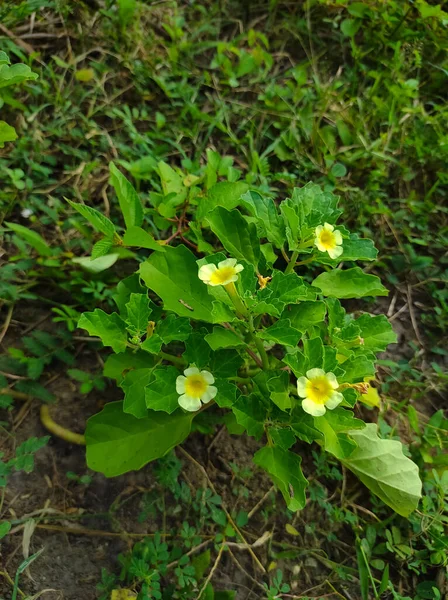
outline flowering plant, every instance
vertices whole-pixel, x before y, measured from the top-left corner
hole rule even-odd
[[[198,415],[216,408],[228,426],[264,442],[253,461],[270,475],[292,511],[304,507],[307,481],[303,473],[296,441],[320,445],[356,474],[367,487],[400,514],[407,515],[417,506],[421,488],[417,466],[403,454],[400,442],[379,438],[375,424],[367,424],[355,416],[375,373],[375,358],[397,339],[386,317],[357,311],[356,316],[347,314],[339,300],[387,295],[379,278],[353,265],[354,260],[373,261],[377,254],[372,242],[348,231],[339,221],[341,214],[337,197],[312,183],[294,190],[292,196],[277,205],[272,198],[241,188],[242,183],[219,183],[192,199],[184,195],[180,203],[188,232],[194,232],[195,244],[183,233],[184,243],[172,246],[156,240],[143,226],[144,212],[135,190],[112,164],[111,173],[126,225],[124,235],[114,224],[92,208],[70,203],[105,235],[94,247],[93,259],[122,248],[144,247],[147,257],[139,263],[138,273],[118,283],[115,299],[119,311],[108,314],[99,309],[81,316],[79,325],[115,351],[106,361],[104,375],[115,378],[124,393],[124,401],[107,403],[102,411],[89,420],[86,432],[88,467],[111,477],[136,469],[163,455],[186,439]],[[168,202],[156,199],[153,210],[166,217]],[[320,273],[313,280],[302,265],[314,265]]]

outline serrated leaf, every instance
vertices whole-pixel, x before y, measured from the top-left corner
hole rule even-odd
[[[247,222],[238,210],[233,210],[229,211],[221,207],[217,207],[212,212],[207,215],[206,220],[221,243],[231,256],[239,260],[245,260],[257,267],[260,256],[260,245],[255,225]]]
[[[126,246],[135,247],[139,247],[153,250],[159,252],[165,252],[165,247],[157,242],[150,233],[138,226],[129,226],[126,231],[122,239],[123,244]]]
[[[117,168],[113,162],[109,163],[110,177],[110,182],[115,190],[124,219],[127,228],[134,226],[139,227],[143,221],[143,210],[141,202],[137,193],[133,186]]]
[[[6,222],[5,220],[5,225],[6,225],[28,244],[34,248],[41,256],[50,256],[53,254],[52,250],[41,236],[36,232],[28,228],[16,223]]]
[[[238,424],[244,427],[248,435],[255,437],[256,439],[260,439],[264,431],[264,421],[266,417],[266,411],[257,396],[252,395],[250,396],[241,396],[232,407],[232,410]]]
[[[92,312],[82,314],[77,326],[87,330],[89,334],[100,338],[104,346],[111,346],[113,350],[117,353],[125,351],[127,344],[127,335],[125,322],[120,317],[117,313],[108,314],[100,309],[96,309]]]
[[[397,337],[390,323],[385,315],[378,315],[376,316],[365,313],[355,321],[356,325],[360,328],[360,335],[363,341],[362,346],[367,349],[373,352],[380,352],[385,351],[389,344],[397,342]]]
[[[277,270],[266,287],[258,292],[255,304],[250,309],[256,314],[262,314],[266,312],[274,316],[280,316],[287,304],[295,304],[302,301],[311,300],[315,300],[317,296],[317,290],[313,290],[303,279],[294,273],[286,274]]]
[[[282,494],[289,510],[294,511],[302,509],[306,504],[305,491],[308,483],[301,470],[301,457],[294,453],[283,449],[278,446],[267,446],[257,451],[253,459],[254,463],[264,469],[270,476]]]
[[[296,347],[302,336],[300,331],[291,326],[289,319],[283,319],[278,321],[271,326],[256,333],[259,338],[287,346]]]
[[[326,313],[326,306],[324,302],[320,301],[304,301],[296,305],[291,305],[287,307],[282,314],[282,321],[284,317],[288,319],[293,327],[301,332],[304,332],[311,327],[324,321]]]
[[[151,368],[154,364],[154,360],[147,353],[140,351],[135,351],[127,350],[126,352],[115,354],[110,354],[106,359],[103,370],[103,376],[115,379],[119,383],[123,378],[127,371],[131,369],[135,370],[145,368]]]
[[[349,261],[364,260],[368,261],[375,260],[378,254],[378,250],[375,247],[372,240],[368,239],[362,239],[356,234],[351,234],[349,239],[343,239],[343,253],[336,259],[331,259],[327,253],[319,253],[316,260],[322,264],[335,265],[343,261]]]
[[[351,436],[352,430],[364,427],[364,422],[353,417],[353,412],[339,407],[333,410],[328,410],[323,416],[314,418],[314,427],[324,435],[324,449],[340,459],[343,459],[351,455],[356,445]]]
[[[179,407],[178,401],[179,395],[176,390],[176,380],[180,373],[175,367],[169,366],[165,366],[154,369],[151,379],[146,387],[145,396],[147,408],[157,411],[162,411],[171,414]]]
[[[97,210],[89,206],[73,202],[67,199],[65,200],[79,213],[98,231],[109,237],[114,237],[115,231],[115,226],[110,220]]]
[[[389,292],[381,283],[380,279],[376,276],[364,273],[360,267],[355,267],[350,269],[344,270],[337,269],[327,272],[321,274],[313,281],[312,285],[320,289],[325,296],[334,297],[343,299],[350,298],[360,298],[368,296],[386,296]]]
[[[205,338],[206,342],[208,343],[212,350],[216,350],[226,348],[234,348],[246,345],[245,344],[244,340],[234,332],[228,329],[221,327],[214,327],[212,333],[206,335]]]
[[[99,258],[108,254],[113,245],[113,238],[103,238],[94,244],[91,255],[90,259],[95,260]]]
[[[126,373],[120,385],[125,393],[125,396],[123,404],[123,411],[139,419],[147,416],[147,409],[145,397],[145,389],[152,377],[152,368],[138,368],[130,371]]]
[[[289,376],[287,372],[281,371],[279,374],[271,378],[267,382],[267,387],[269,391],[271,400],[283,411],[290,409],[292,405],[289,393]]]
[[[211,373],[216,377],[230,377],[235,376],[244,362],[243,358],[240,355],[237,350],[223,349],[211,353],[211,356],[209,361]]]
[[[191,251],[185,246],[181,245],[176,247],[166,247],[165,254],[153,253],[147,261],[141,263],[139,272],[145,284],[161,298],[166,310],[170,310],[181,316],[209,322],[215,322],[213,298],[208,292],[207,287],[198,277],[198,268],[195,257]]]
[[[178,341],[184,341],[188,339],[192,331],[189,319],[175,316],[174,314],[168,314],[165,319],[157,322],[155,331],[161,338],[165,345],[175,340]]]
[[[188,188],[184,185],[182,177],[166,163],[162,161],[157,164],[157,168],[161,181],[164,196],[161,199],[157,204],[157,209],[162,216],[169,218],[173,217],[176,211],[176,207],[182,204],[186,200],[188,192]]]
[[[260,228],[264,232],[264,236],[278,248],[283,248],[285,241],[285,228],[284,223],[278,213],[277,207],[272,199],[262,195],[255,191],[249,191],[241,197],[241,204],[248,209],[252,216],[256,218]]]
[[[126,305],[126,311],[127,317],[126,322],[128,330],[132,336],[142,337],[146,333],[151,312],[149,305],[149,300],[147,294],[131,293],[130,298]]]
[[[187,363],[192,364],[201,369],[208,365],[211,352],[211,349],[205,340],[204,334],[199,332],[195,332],[186,340],[185,345],[186,349],[183,356]]]
[[[368,424],[364,429],[349,432],[358,446],[349,457],[341,462],[348,468],[376,495],[380,498],[397,513],[406,517],[417,508],[421,493],[422,486],[417,465],[404,455],[401,443],[394,440],[385,440],[378,437],[376,424]]]
[[[374,377],[376,370],[374,364],[374,359],[373,354],[371,357],[362,355],[361,356],[351,357],[342,363],[341,367],[346,373],[338,379],[340,383],[345,382],[354,383],[363,381],[367,377]]]
[[[0,121],[0,148],[4,147],[5,143],[15,141],[18,136],[14,127],[13,127],[4,121]]]
[[[161,457],[169,452],[177,445],[183,442],[189,434],[194,413],[183,413],[179,411],[172,415],[162,412],[148,411],[148,416],[142,419],[137,419],[131,415],[123,413],[123,402],[114,402],[106,405],[102,411],[89,419],[86,427],[87,464],[90,469],[101,472],[108,477],[114,477],[129,471],[138,470],[149,462]]]
[[[217,378],[219,379],[215,379],[215,385],[218,391],[216,396],[215,401],[218,406],[222,408],[228,408],[234,405],[236,399],[238,388],[232,383],[224,379]]]
[[[208,191],[206,196],[199,201],[196,218],[200,221],[211,211],[218,206],[222,207],[230,211],[238,206],[240,203],[241,196],[248,190],[248,184],[244,182],[234,182],[224,181],[214,184]]]

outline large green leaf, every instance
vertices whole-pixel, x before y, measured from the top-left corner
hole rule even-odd
[[[12,230],[22,239],[31,246],[42,256],[51,256],[53,253],[51,249],[47,244],[43,238],[36,232],[22,225],[5,221],[5,225],[6,225]]]
[[[132,336],[142,337],[146,333],[151,312],[149,305],[149,300],[147,294],[131,293],[130,298],[126,305],[127,315],[126,322],[128,326],[128,330]]]
[[[363,347],[373,352],[380,352],[385,351],[388,345],[397,341],[397,337],[390,323],[385,315],[379,315],[375,316],[367,313],[355,320],[356,325],[360,328],[360,335]]]
[[[326,306],[324,302],[320,301],[306,301],[298,303],[298,305],[291,305],[286,308],[282,314],[282,321],[284,317],[290,320],[292,326],[302,332],[304,332],[315,324],[321,323],[324,321],[326,312]]]
[[[319,253],[317,261],[324,264],[334,265],[344,261],[368,260],[369,261],[376,259],[378,252],[374,245],[372,240],[359,238],[358,234],[350,234],[350,239],[343,239],[343,246],[342,244],[343,251],[342,255],[336,259],[331,259],[327,253]]]
[[[14,127],[10,126],[9,124],[4,121],[0,121],[0,148],[3,148],[6,142],[11,142],[16,140],[18,136]]]
[[[289,319],[282,319],[266,329],[257,332],[257,337],[282,345],[296,347],[302,336],[301,332],[291,326]]]
[[[397,513],[406,517],[417,508],[421,493],[422,486],[417,465],[404,455],[402,445],[399,441],[380,439],[377,434],[377,426],[373,424],[369,424],[362,430],[350,431],[350,435],[356,443],[357,447],[348,458],[342,461],[344,465],[357,475],[360,480],[376,495],[380,498]]]
[[[109,237],[113,237],[115,233],[115,227],[113,223],[99,211],[89,206],[73,202],[67,199],[66,199],[69,204],[78,212],[97,230]]]
[[[152,368],[140,368],[138,369],[134,369],[126,373],[120,386],[125,393],[125,396],[123,406],[123,411],[132,415],[137,418],[143,418],[147,416],[147,408],[145,398],[146,388],[152,377]]]
[[[108,314],[100,309],[96,309],[92,312],[87,312],[81,315],[77,326],[87,330],[89,334],[100,338],[104,346],[110,346],[117,353],[125,351],[127,344],[127,339],[126,324],[116,312]]]
[[[206,220],[221,243],[231,256],[240,260],[245,260],[257,267],[260,256],[260,245],[257,233],[256,226],[245,219],[238,210],[233,210],[229,211],[221,207],[218,207],[206,216]]]
[[[253,436],[258,439],[263,435],[264,429],[264,421],[266,417],[266,411],[259,399],[255,394],[250,396],[241,396],[232,407],[232,410],[238,424],[244,427],[248,435]]]
[[[242,203],[257,220],[259,227],[264,234],[264,236],[278,248],[283,248],[285,241],[285,226],[283,221],[279,215],[277,208],[272,198],[266,197],[254,191],[248,191],[241,199]]]
[[[205,339],[212,349],[212,350],[216,350],[224,348],[233,348],[246,345],[245,344],[244,340],[234,332],[228,329],[221,327],[214,327],[212,333],[206,335]]]
[[[174,366],[164,366],[156,368],[153,372],[151,380],[148,384],[146,388],[145,398],[147,407],[157,411],[162,411],[171,414],[179,407],[178,401],[179,395],[176,390],[176,380],[179,375],[179,371]]]
[[[206,196],[199,201],[196,218],[201,221],[208,213],[218,206],[220,206],[228,210],[231,210],[237,207],[240,203],[240,198],[247,190],[249,186],[244,182],[231,182],[225,181],[214,184],[208,191]]]
[[[360,267],[355,267],[347,270],[336,269],[321,274],[313,281],[312,285],[320,289],[325,296],[334,297],[343,299],[350,298],[361,298],[367,296],[386,296],[389,292],[381,283],[380,279],[376,276],[364,273]]]
[[[116,192],[122,214],[125,220],[126,228],[133,226],[139,227],[143,221],[143,209],[138,194],[130,182],[126,178],[117,168],[113,162],[109,163],[110,175],[110,182]]]
[[[256,314],[262,314],[266,312],[274,316],[280,316],[287,304],[295,304],[302,301],[311,300],[315,300],[317,295],[317,290],[313,289],[300,277],[294,273],[286,274],[280,271],[276,271],[271,280],[266,287],[258,292],[256,302],[250,309]]]
[[[38,74],[31,71],[30,67],[26,65],[21,63],[10,66],[6,63],[0,64],[0,89],[9,86],[18,84],[28,80],[34,80],[38,79]]]
[[[177,445],[183,442],[189,434],[194,413],[185,414],[180,411],[171,415],[162,412],[148,411],[148,417],[137,419],[131,415],[123,412],[123,402],[114,402],[106,405],[102,411],[89,419],[86,427],[87,463],[89,468],[102,473],[108,477],[118,476],[126,472],[140,469],[147,463],[165,455]]]
[[[363,428],[364,422],[355,418],[352,411],[339,407],[333,410],[328,410],[323,416],[314,418],[314,427],[323,434],[324,440],[324,449],[340,459],[350,457],[356,446],[352,438],[353,430]]]
[[[198,277],[198,268],[195,257],[191,251],[185,246],[181,245],[176,247],[166,247],[165,254],[153,253],[146,262],[141,263],[139,272],[146,285],[162,299],[166,310],[171,310],[179,315],[213,323],[218,321],[214,313],[213,298],[208,292],[207,287]]]
[[[306,502],[305,491],[308,483],[301,470],[301,457],[295,453],[285,450],[278,446],[267,446],[257,451],[253,458],[254,462],[268,473],[281,492],[289,510],[296,511],[303,508]]]
[[[122,241],[125,246],[135,247],[139,247],[153,250],[159,252],[165,252],[165,247],[157,242],[150,233],[146,231],[140,227],[136,226],[129,226],[126,231],[123,237]]]
[[[170,312],[163,320],[157,322],[155,331],[161,338],[164,344],[167,344],[174,340],[179,341],[185,341],[190,335],[192,330],[189,319],[185,318],[180,318]]]

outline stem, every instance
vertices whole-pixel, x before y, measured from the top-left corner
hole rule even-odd
[[[161,350],[158,354],[159,357],[170,362],[171,362],[176,365],[182,367],[186,365],[186,363],[184,359],[180,357],[177,357],[168,353],[166,353],[162,351]]]
[[[251,340],[253,341],[259,353],[262,362],[262,366],[264,370],[269,370],[270,365],[269,364],[269,359],[266,351],[264,347],[261,339],[257,338],[255,330],[253,321],[253,317],[250,317],[249,322]]]
[[[287,274],[291,273],[294,269],[299,253],[298,251],[294,251],[291,256],[290,262],[288,264],[285,270],[285,274]]]
[[[244,317],[248,317],[249,315],[248,311],[245,305],[241,299],[235,286],[234,281],[224,286],[236,309],[238,313]]]
[[[40,411],[40,418],[42,423],[46,429],[55,435],[68,442],[79,445],[85,445],[86,441],[84,435],[78,434],[64,428],[53,421],[50,414],[48,405],[42,404]]]

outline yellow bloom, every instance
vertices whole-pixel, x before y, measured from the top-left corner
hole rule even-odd
[[[302,407],[304,411],[316,417],[324,415],[327,409],[331,410],[337,407],[343,401],[343,395],[336,391],[339,385],[335,376],[333,373],[326,373],[321,369],[315,368],[307,371],[306,377],[300,377],[297,381],[297,386],[298,394],[302,399]]]
[[[343,242],[341,233],[337,230],[335,231],[333,225],[326,223],[322,226],[322,224],[315,229],[315,238],[314,243],[320,252],[328,252],[330,258],[335,259],[339,257],[343,252],[342,244]]]
[[[176,380],[176,390],[180,395],[178,401],[180,406],[186,410],[191,412],[199,410],[201,403],[207,403],[215,397],[217,393],[217,388],[212,385],[215,381],[213,375],[209,372],[204,370],[202,371],[195,367],[190,367],[184,371],[184,375],[178,376]]]
[[[213,286],[218,286],[220,285],[225,286],[238,280],[238,273],[244,269],[243,265],[237,263],[237,259],[230,258],[218,263],[218,267],[214,264],[207,264],[200,267],[198,275],[201,280],[208,285]]]

